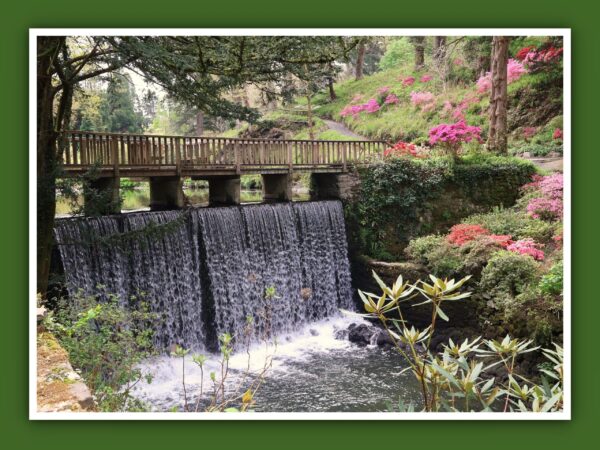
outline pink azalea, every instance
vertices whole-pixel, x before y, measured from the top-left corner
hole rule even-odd
[[[531,256],[535,259],[540,261],[544,260],[545,255],[543,251],[538,248],[543,245],[536,243],[532,238],[527,238],[525,239],[519,240],[510,244],[506,247],[508,251],[512,251],[513,252]]]
[[[563,138],[563,133],[561,129],[560,128],[556,128],[553,134],[553,139],[558,140],[558,139],[562,140]]]
[[[527,73],[527,69],[525,68],[524,64],[517,60],[513,59],[509,59],[507,66],[507,83],[509,84],[519,79],[523,74]],[[480,77],[476,83],[478,93],[483,93],[491,90],[492,85],[491,74],[489,71],[484,76]]]
[[[428,107],[435,102],[435,95],[430,92],[416,92],[414,91],[410,93],[411,103],[416,107]]]
[[[389,91],[390,87],[388,86],[384,86],[377,89],[377,93],[381,95],[387,93]]]
[[[380,107],[376,99],[371,98],[364,106],[363,104],[364,109],[363,110],[368,113],[373,113],[379,111]]]
[[[384,104],[397,104],[399,101],[398,97],[395,94],[391,93],[389,94],[388,94],[384,101]]]
[[[421,77],[420,82],[425,83],[430,81],[433,77],[431,75],[427,74],[426,74]]]
[[[438,143],[444,143],[452,146],[456,146],[463,142],[470,142],[473,140],[477,140],[481,142],[481,128],[479,127],[467,125],[463,120],[453,124],[441,124],[429,130],[429,141],[432,146]]]
[[[402,81],[403,86],[410,86],[414,84],[415,80],[415,78],[411,76],[404,78]]]

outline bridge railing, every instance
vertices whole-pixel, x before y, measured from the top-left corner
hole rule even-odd
[[[179,170],[193,169],[216,170],[226,168],[234,169],[239,173],[246,169],[256,169],[273,167],[306,168],[325,166],[338,166],[345,169],[348,163],[364,163],[381,156],[388,143],[384,141],[329,141],[307,140],[252,139],[234,138],[170,136],[106,133],[78,131],[64,131],[61,136],[63,147],[63,163],[66,168],[83,168],[94,165],[107,166],[117,168],[146,168],[175,167]]]

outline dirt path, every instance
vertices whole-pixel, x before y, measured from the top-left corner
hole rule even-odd
[[[529,158],[527,159],[540,168],[550,171],[554,171],[552,172],[558,171],[563,172],[563,158],[561,157],[559,158]]]
[[[328,126],[330,130],[333,130],[345,136],[351,137],[360,140],[368,140],[363,136],[359,135],[351,130],[342,123],[336,122],[331,120],[327,120],[323,119],[323,122]]]

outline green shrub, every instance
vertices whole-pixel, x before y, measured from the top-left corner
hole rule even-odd
[[[56,312],[47,319],[46,326],[55,333],[61,344],[69,354],[69,359],[75,368],[81,371],[83,378],[94,394],[98,408],[102,411],[139,411],[145,409],[145,405],[131,395],[130,389],[142,380],[151,381],[149,374],[144,373],[137,367],[140,362],[154,353],[152,342],[153,328],[150,323],[157,320],[156,314],[150,312],[143,296],[133,297],[124,303],[116,296],[108,294],[108,300],[104,301],[92,296],[85,296],[80,293],[70,298],[59,300]]]
[[[552,152],[558,153],[562,155],[563,151],[563,147],[561,143],[557,142],[522,142],[513,144],[510,149],[510,153],[514,155],[522,154],[526,152],[530,153],[531,156],[538,157],[543,157],[547,155]]]
[[[542,294],[551,295],[561,295],[563,291],[563,261],[561,260],[552,266],[550,270],[547,274],[543,275],[540,281],[538,286]]]
[[[529,181],[535,169],[531,163],[514,158],[485,155],[468,155],[456,161],[448,157],[433,157],[425,159],[394,158],[375,163],[368,167],[358,169],[361,180],[359,196],[351,205],[352,214],[361,228],[359,248],[369,256],[378,257],[371,249],[377,249],[378,255],[387,254],[391,258],[399,258],[410,240],[418,236],[444,231],[470,214],[499,205],[512,205],[518,197],[520,186]]]
[[[445,236],[435,235],[429,235],[412,240],[405,250],[406,254],[417,262],[426,265],[431,272],[437,276],[449,277],[459,272],[462,267],[462,261],[459,249],[448,243]]]
[[[532,218],[526,212],[513,209],[509,209],[501,207],[496,207],[490,212],[471,215],[461,222],[467,224],[480,225],[489,230],[492,234],[505,235],[510,235],[515,240],[523,239],[528,237],[533,239],[537,242],[544,243],[549,242],[555,233],[555,226],[551,223]]]
[[[479,286],[481,292],[484,297],[490,300],[491,305],[499,309],[506,310],[514,306],[515,300],[519,295],[531,289],[535,289],[536,284],[539,279],[540,264],[530,256],[502,250],[493,255],[490,259],[486,267],[483,269]]]

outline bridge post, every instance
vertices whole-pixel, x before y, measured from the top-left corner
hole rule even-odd
[[[310,200],[325,200],[329,199],[350,200],[356,195],[360,186],[360,179],[358,175],[354,173],[341,173],[337,174],[331,173],[312,173],[310,181]]]
[[[165,177],[150,177],[150,207],[152,211],[157,211],[179,209],[184,208],[183,181],[181,177],[163,176]]]
[[[292,201],[292,178],[290,174],[286,173],[287,174],[262,174],[262,185],[263,201],[266,202]]]
[[[208,180],[209,186],[209,206],[238,205],[240,204],[241,181],[240,176],[236,175],[237,176],[224,176],[204,177]]]
[[[84,205],[84,213],[89,216],[117,214],[121,212],[120,209],[121,205],[120,198],[120,179],[117,177],[102,177],[89,181],[87,186],[83,189]]]

